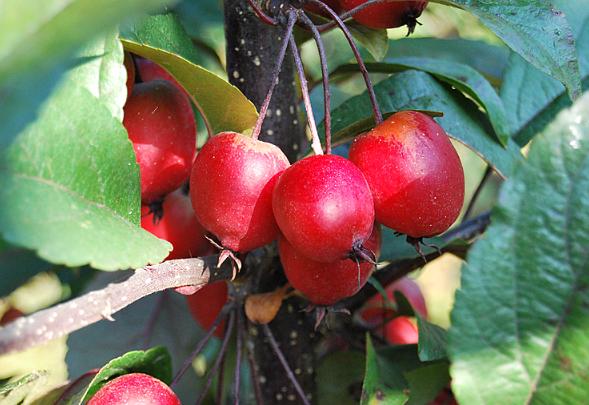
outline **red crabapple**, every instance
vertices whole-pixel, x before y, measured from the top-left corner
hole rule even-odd
[[[96,392],[88,402],[88,405],[124,405],[131,404],[154,405],[180,405],[180,401],[174,392],[165,384],[161,381],[149,375],[141,373],[132,373],[120,376],[108,382]]]

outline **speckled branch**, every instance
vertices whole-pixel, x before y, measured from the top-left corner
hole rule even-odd
[[[168,261],[161,264],[138,269],[128,278],[118,283],[113,283],[100,290],[94,291],[72,300],[19,319],[0,329],[0,354],[23,350],[65,335],[89,325],[104,319],[114,321],[113,315],[138,300],[153,293],[176,287],[187,286],[203,286],[210,282],[223,279],[230,279],[232,274],[231,266],[227,264],[217,268],[217,256],[210,257],[175,260]]]

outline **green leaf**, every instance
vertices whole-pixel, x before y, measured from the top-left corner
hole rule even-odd
[[[158,239],[139,227],[140,206],[139,175],[134,153],[124,128],[100,102],[87,90],[67,80],[45,104],[37,121],[28,127],[0,157],[0,231],[8,242],[34,250],[44,259],[54,263],[76,266],[88,264],[97,269],[110,270],[142,266],[148,263],[157,263],[166,257],[171,247],[167,242]]]
[[[205,69],[193,63],[196,58],[195,49],[190,39],[173,13],[148,17],[129,31],[122,34],[123,44],[126,50],[151,60],[165,68],[185,89],[192,96],[193,100],[205,116],[214,133],[225,131],[231,131],[242,132],[253,127],[258,116],[255,106],[234,86],[230,84],[224,79]]]
[[[439,391],[449,383],[448,362],[420,362],[417,356],[415,345],[407,345],[387,347],[376,352],[369,337],[366,348],[366,369],[361,403],[371,405],[380,403],[389,405],[402,404],[426,405],[435,398]]]
[[[451,369],[454,391],[460,402],[469,404],[584,403],[589,396],[589,387],[586,383],[589,352],[589,293],[586,287],[589,280],[589,136],[589,95],[585,95],[569,110],[564,111],[532,144],[527,162],[520,165],[511,179],[504,184],[492,221],[484,239],[480,240],[470,252],[452,315],[452,326],[449,333],[449,354],[453,364]]]
[[[37,110],[44,99],[49,95],[61,76],[72,63],[71,58],[76,49],[99,33],[115,26],[126,18],[141,12],[150,11],[160,6],[170,3],[170,0],[137,0],[121,1],[109,0],[98,2],[91,0],[32,0],[28,1],[8,0],[0,3],[0,121],[2,125],[0,132],[0,149],[6,147],[17,134],[36,116]]]
[[[521,158],[519,149],[513,141],[508,142],[507,148],[503,148],[490,134],[493,130],[485,126],[485,118],[471,101],[467,100],[459,93],[445,87],[425,72],[409,70],[393,76],[378,83],[374,88],[383,113],[391,113],[402,110],[415,110],[440,111],[444,113],[444,117],[438,119],[439,124],[453,137],[464,143],[476,152],[504,176],[508,176],[511,172],[513,164]],[[367,94],[362,95],[351,98],[333,111],[332,120],[333,139],[334,144],[346,142],[358,134],[371,128],[374,124],[371,107]]]
[[[421,317],[417,315],[417,321],[419,334],[418,353],[421,361],[431,361],[443,359],[447,357],[446,350],[447,352],[447,334],[446,330],[436,325],[430,323]]]
[[[170,384],[172,379],[172,364],[170,355],[166,349],[162,347],[156,347],[143,351],[132,351],[112,360],[105,365],[92,380],[84,397],[85,401],[89,400],[97,391],[109,381],[122,375],[133,373],[142,373],[150,375],[162,381],[167,384]]]
[[[571,103],[562,84],[536,68],[517,55],[512,55],[505,73],[505,80],[501,89],[501,94],[511,125],[514,138],[520,145],[525,145],[550,122],[562,109],[570,107]],[[581,74],[583,78],[582,87],[585,92],[589,87],[589,3],[585,0],[557,0],[556,5],[565,12],[571,24],[576,41]]]
[[[485,2],[469,0],[437,0],[437,2],[453,5],[463,9],[475,15],[510,47],[527,61],[564,84],[572,98],[578,97],[581,92],[581,83],[573,33],[565,15],[554,7],[551,3],[544,0],[498,0]]]
[[[380,61],[384,58],[388,51],[389,42],[387,32],[385,29],[372,29],[365,26],[352,20],[346,24],[352,34],[354,39],[365,48],[376,61]]]
[[[393,58],[414,57],[422,57],[453,62],[468,65],[482,74],[494,85],[501,83],[503,75],[510,53],[509,48],[502,46],[492,45],[485,42],[458,38],[449,38],[444,39],[436,38],[404,38],[389,42],[389,50],[385,59]]]
[[[317,382],[318,399],[317,403],[322,404],[354,405],[358,404],[358,400],[354,394],[359,394],[363,378],[364,362],[364,356],[361,352],[353,351],[339,351],[331,354],[324,358],[317,369]]]
[[[126,70],[123,64],[124,53],[122,45],[119,39],[117,30],[113,30],[96,38],[82,47],[78,54],[80,58],[86,59],[86,62],[72,69],[68,76],[68,80],[88,90],[108,108],[112,115],[122,122],[123,116],[123,107],[127,98],[126,85]]]
[[[469,96],[485,109],[493,127],[498,140],[505,146],[508,142],[510,136],[508,123],[505,114],[505,110],[501,99],[488,81],[474,69],[466,65],[459,63],[428,58],[407,57],[403,58],[388,58],[382,63],[368,63],[367,68],[371,72],[394,73],[411,69],[420,70],[431,74],[440,80],[453,86]],[[357,65],[342,66],[343,71],[357,70]]]
[[[51,269],[54,265],[39,258],[33,251],[17,248],[10,248],[0,252],[0,277],[3,281],[0,285],[0,297],[6,296],[23,284],[33,276],[41,272]]]

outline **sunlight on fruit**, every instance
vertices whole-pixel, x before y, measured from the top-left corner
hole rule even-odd
[[[454,301],[455,291],[460,287],[460,269],[463,261],[454,255],[448,254],[444,254],[443,256],[427,264],[422,270],[416,280],[422,290],[427,306],[430,321],[445,328],[450,327],[450,314]]]

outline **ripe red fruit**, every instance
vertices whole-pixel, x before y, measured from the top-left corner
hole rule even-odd
[[[135,151],[140,170],[141,180],[141,198],[144,203],[149,203],[180,187],[188,178],[196,149],[196,125],[193,112],[189,102],[183,94],[168,82],[160,80],[135,85],[133,91],[124,108],[124,123]]]
[[[167,257],[168,260],[203,256],[211,252],[212,245],[204,236],[206,232],[202,226],[198,223],[189,197],[184,194],[182,190],[176,190],[165,197],[163,201],[161,219],[157,215],[151,212],[148,206],[142,206],[141,215],[141,227],[156,236],[169,242],[173,245],[173,249]]]
[[[314,304],[327,306],[333,304],[342,299],[353,295],[365,284],[375,265],[365,261],[358,264],[354,259],[341,259],[331,263],[313,261],[297,251],[285,238],[281,237],[279,241],[279,248],[280,258],[287,278],[292,286],[304,294]],[[380,253],[380,227],[375,224],[370,237],[365,243],[366,248],[372,250],[376,258]],[[358,279],[358,271],[360,274]]]
[[[222,246],[238,252],[245,252],[262,246],[269,243],[277,237],[278,231],[272,212],[272,192],[278,174],[289,166],[288,160],[282,151],[274,145],[234,132],[223,132],[209,139],[197,156],[193,166],[190,185],[190,194],[195,212],[200,223],[220,240]]]
[[[150,60],[142,58],[136,58],[137,69],[140,77],[143,82],[147,82],[155,80],[165,80],[170,82],[185,95],[188,96],[188,95],[184,89],[174,78],[174,77],[163,68],[161,66]]]
[[[132,94],[132,90],[134,86],[135,78],[135,67],[133,59],[130,53],[126,52],[124,54],[124,65],[126,69],[127,78],[126,80],[127,94],[127,98]]]
[[[186,297],[189,310],[193,318],[196,320],[203,330],[209,330],[219,313],[227,301],[228,296],[227,285],[225,281],[219,281],[205,286],[192,295]],[[215,331],[215,336],[222,338],[224,333],[224,320]]]
[[[161,381],[149,375],[141,373],[132,373],[123,375],[114,379],[106,384],[89,400],[88,405],[124,405],[131,404],[154,405],[180,405],[180,401],[173,391],[165,384]]]
[[[355,165],[345,158],[334,155],[319,155],[303,159],[294,164],[281,175],[276,185],[273,195],[273,208],[276,221],[283,235],[296,250],[310,259],[322,262],[332,262],[347,258],[367,240],[371,233],[374,221],[374,206],[369,187],[363,175]]]
[[[404,277],[393,283],[387,286],[385,290],[389,301],[395,304],[395,292],[397,291],[403,294],[416,313],[427,319],[427,308],[425,300],[417,283],[408,277]],[[370,325],[374,325],[382,324],[385,320],[390,319],[395,315],[395,309],[386,303],[382,295],[379,293],[372,297],[365,303],[360,311],[360,315],[364,321]]]
[[[449,228],[459,215],[464,199],[464,174],[460,160],[445,131],[428,115],[413,111],[403,111],[392,115],[372,130],[356,138],[350,149],[350,160],[358,166],[368,181],[374,200],[376,220],[386,226],[414,238],[429,237],[442,233]]]
[[[409,26],[409,32],[412,33],[417,23],[417,19],[421,14],[427,5],[429,1],[391,1],[393,2],[382,3],[369,6],[353,15],[354,19],[365,26],[378,29],[399,27],[405,25]],[[358,6],[367,2],[369,0],[340,0],[340,4],[344,11],[348,11]]]
[[[399,316],[388,322],[385,326],[384,338],[391,344],[399,345],[410,344],[417,344],[419,339],[418,329],[411,318],[404,316]]]

